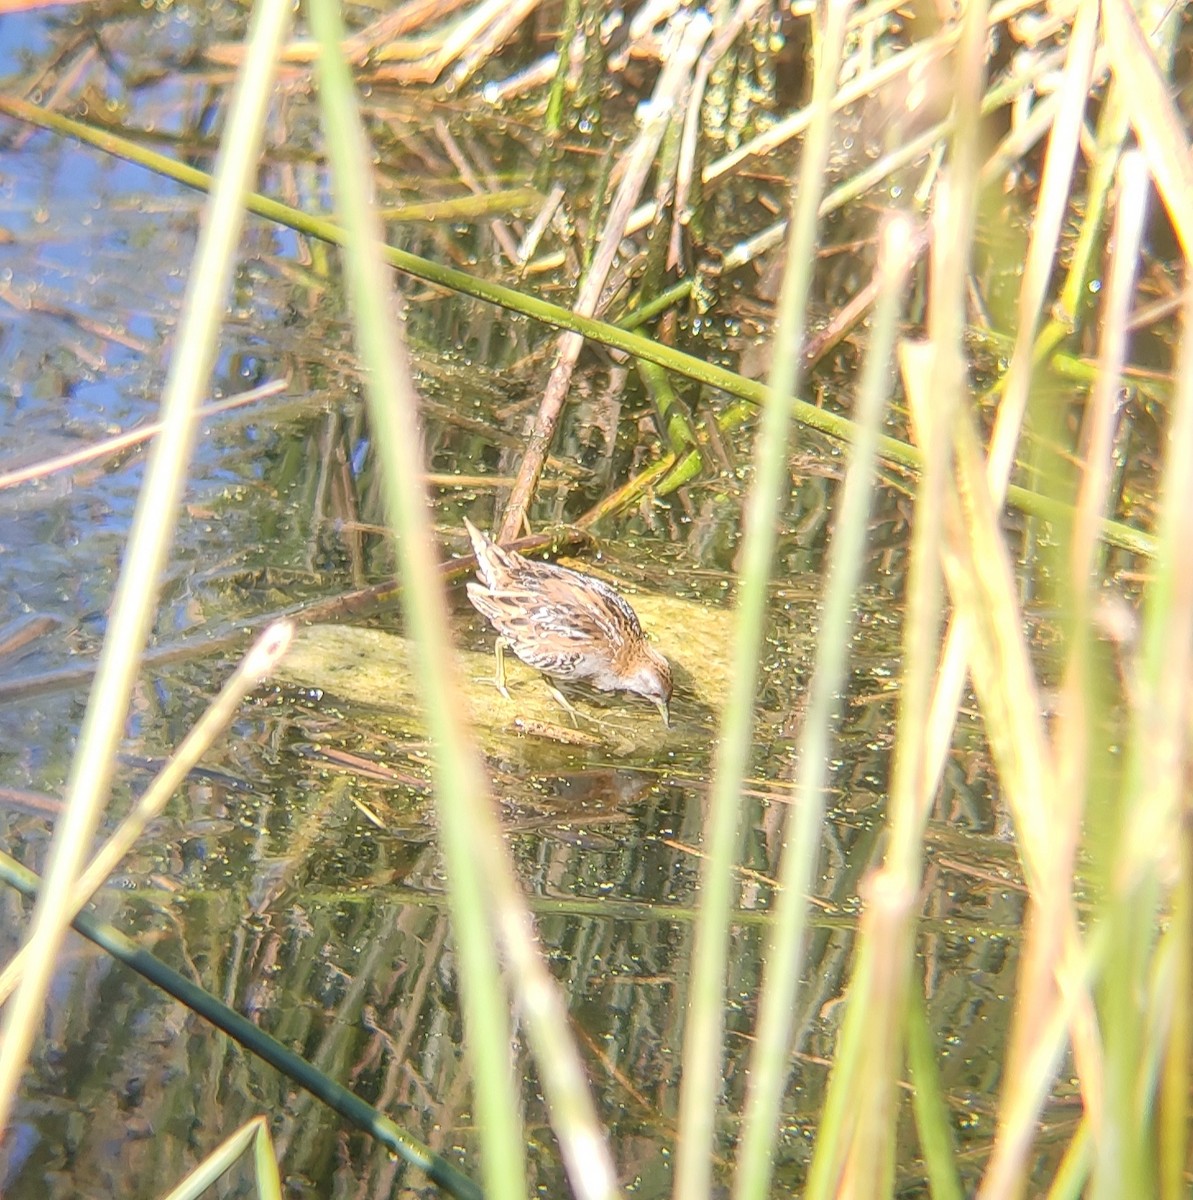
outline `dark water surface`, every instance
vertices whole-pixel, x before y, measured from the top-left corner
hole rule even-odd
[[[97,901],[97,911],[476,1174],[454,960],[418,713],[390,714],[288,683],[255,698]],[[693,910],[716,714],[680,689],[676,734],[626,753],[491,730],[482,739],[514,856],[555,976],[565,989],[618,1165],[636,1197],[668,1195]],[[160,645],[387,578],[393,567],[334,254],[250,217],[212,398],[290,375],[283,394],[206,423],[197,449],[154,635]],[[70,939],[9,1140],[0,1151],[0,1191],[9,1198],[158,1195],[254,1113],[271,1113],[288,1195],[317,1197],[430,1193],[423,1180],[87,943]],[[4,120],[0,153],[0,457],[4,471],[155,419],[203,198],[125,162]],[[985,1146],[1004,1048],[1023,897],[976,721],[960,729],[931,832],[920,943],[923,986],[960,1144]],[[895,702],[908,500],[881,493],[832,790],[786,1113],[779,1195],[800,1180],[834,1044],[863,875],[879,861]],[[840,458],[804,435],[799,440],[772,593],[751,785],[742,810],[748,856],[730,965],[724,1135],[736,1132],[784,805],[811,657],[827,532],[839,487]],[[551,334],[494,309],[407,283],[410,337],[426,405],[426,459],[445,556],[463,551],[462,516],[488,526],[504,496],[551,362]],[[24,677],[95,655],[142,473],[143,450],[0,493],[1,625],[40,612],[60,625],[0,672]],[[604,568],[628,586],[697,602],[726,630],[751,429],[730,436],[722,472],[600,527]],[[234,15],[177,8],[116,18],[100,28],[123,76],[84,56],[72,106],[157,135],[168,151],[209,166],[216,83],[177,64],[162,78],[131,80],[139,65],[183,61],[195,41],[233,36]],[[536,527],[577,515],[651,459],[658,440],[647,399],[619,365],[596,353],[583,361],[549,474],[531,515]],[[30,793],[57,803],[87,696],[84,685],[0,709],[0,844],[32,867],[43,863],[50,825]],[[430,96],[382,148],[385,203],[459,193],[434,130],[440,119],[509,187],[533,183],[541,147],[528,120]],[[149,779],[139,760],[167,755],[226,675],[234,657],[203,655],[142,673],[130,715],[111,822]],[[259,190],[325,207],[328,184],[312,153],[318,118],[302,75],[286,74]],[[28,79],[64,47],[83,57],[87,10],[3,19],[0,77]],[[394,227],[400,245],[498,278],[509,273],[486,222]],[[544,1196],[564,1195],[561,1169],[527,1051],[519,1041],[535,1187]],[[27,919],[27,904],[0,889],[0,951],[7,960]],[[492,640],[456,591],[459,642],[486,653]],[[600,155],[575,153],[560,168],[580,181],[600,170]],[[706,352],[732,363],[741,347],[713,325]],[[909,1129],[902,1168],[907,1194],[923,1194]],[[635,728],[657,720],[650,707],[625,700],[612,708]],[[686,630],[685,670],[701,674],[700,643]],[[372,115],[397,113],[399,100],[371,93]],[[392,606],[369,623],[400,632],[401,613]]]

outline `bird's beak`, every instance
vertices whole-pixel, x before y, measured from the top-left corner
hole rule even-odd
[[[665,726],[670,728],[671,724],[669,716],[669,708],[667,702],[662,700],[654,700],[653,702],[659,711]]]

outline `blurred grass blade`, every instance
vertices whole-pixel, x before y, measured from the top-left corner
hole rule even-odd
[[[977,128],[983,72],[984,5],[971,3],[965,10],[954,69],[954,132],[945,179],[938,186],[931,230],[930,284],[925,369],[915,380],[927,394],[911,402],[914,429],[925,460],[916,493],[903,632],[902,668],[889,810],[890,843],[883,866],[864,883],[866,907],[856,942],[856,963],[806,1193],[810,1200],[891,1195],[894,1185],[894,1130],[914,940],[915,901],[919,891],[922,827],[935,782],[928,768],[932,683],[939,655],[942,596],[939,554],[951,460],[950,427],[968,392],[963,347],[966,279],[971,256],[978,190]]]
[[[1105,45],[1136,135],[1187,261],[1193,261],[1193,160],[1189,153],[1186,123],[1174,104],[1169,82],[1162,76],[1156,56],[1145,35],[1134,8],[1125,0],[1104,0],[1100,6]]]
[[[290,622],[276,622],[263,632],[204,713],[194,725],[129,813],[93,856],[76,881],[65,908],[68,920],[72,920],[116,868],[153,819],[159,816],[191,770],[217,737],[230,724],[247,695],[272,671],[288,647],[295,628]],[[25,945],[0,973],[0,1004],[4,1003],[23,975],[30,953],[36,947],[31,943]]]
[[[910,993],[907,1009],[907,1057],[915,1122],[932,1200],[964,1200],[964,1192],[958,1171],[951,1114],[945,1096],[937,1060],[936,1037],[930,1022],[923,993],[918,987]]]
[[[397,319],[400,305],[379,252],[382,241],[380,221],[371,205],[371,162],[357,110],[352,79],[340,51],[345,34],[336,0],[309,0],[311,28],[321,44],[318,81],[336,201],[346,235],[345,273],[372,428],[378,443],[390,519],[396,538],[406,618],[416,648],[415,667],[433,747],[434,778],[441,840],[447,868],[453,928],[459,955],[460,990],[467,1046],[473,1072],[477,1127],[487,1193],[495,1200],[519,1200],[527,1194],[520,1099],[514,1084],[511,1026],[480,865],[472,844],[472,808],[489,802],[483,772],[457,716],[461,711],[443,589],[435,568],[432,531],[421,476],[418,405]]]
[[[286,0],[260,0],[251,19],[245,68],[238,79],[216,165],[214,187],[205,209],[162,403],[163,431],[153,445],[131,529],[98,667],[66,787],[67,809],[56,826],[46,870],[47,883],[34,910],[29,941],[36,949],[5,1015],[0,1044],[0,1137],[6,1127],[22,1071],[40,1021],[44,999],[68,924],[69,897],[90,845],[110,788],[115,750],[122,733],[141,654],[151,626],[163,567],[166,562],[195,432],[195,415],[206,394],[244,216],[244,199],[256,171],[261,132],[272,93],[273,65],[289,25],[291,6]]]
[[[385,260],[381,226],[369,204],[370,161],[349,72],[338,51],[343,31],[333,0],[311,0],[312,23],[324,47],[320,62],[321,90],[338,203],[347,233],[347,276],[361,359],[365,367],[371,425],[379,448],[391,522],[396,534],[408,625],[415,648],[415,670],[431,736],[441,844],[447,866],[453,929],[459,951],[466,1036],[473,1070],[486,1190],[491,1197],[522,1197],[527,1194],[519,1085],[513,1070],[509,1006],[499,967],[497,945],[504,949],[573,1191],[584,1200],[607,1200],[619,1194],[616,1171],[588,1089],[582,1061],[567,1028],[566,1007],[540,953],[533,926],[506,851],[480,761],[459,715],[464,712],[422,475],[418,406],[396,316],[399,308]]]
[[[910,228],[905,218],[893,217],[883,232],[878,265],[880,288],[856,408],[859,436],[852,450],[828,554],[828,578],[817,640],[817,656],[798,751],[793,807],[788,808],[781,849],[780,882],[774,926],[768,939],[735,1190],[739,1197],[761,1197],[767,1193],[782,1094],[787,1077],[797,989],[801,979],[807,904],[820,853],[830,747],[846,686],[848,651],[853,631],[856,593],[865,556],[867,522],[873,493],[876,444],[891,386],[893,351],[913,248]]]
[[[231,1135],[199,1164],[174,1188],[161,1200],[197,1200],[229,1170],[236,1165],[249,1147],[253,1148],[254,1183],[258,1200],[281,1200],[281,1182],[272,1141],[265,1116],[257,1116],[247,1122]]]
[[[1061,233],[1069,210],[1069,196],[1093,65],[1096,37],[1097,5],[1080,4],[1069,44],[1061,87],[1062,103],[1048,139],[1040,188],[1018,300],[1014,347],[1007,370],[1000,383],[1002,395],[988,454],[991,489],[996,498],[1004,495],[1012,471],[1032,381],[1033,367],[1039,360],[1041,350],[1036,337],[1054,271]]]
[[[1065,217],[1094,52],[1097,12],[1094,4],[1080,7],[1070,40],[1061,90],[1063,103],[1048,140],[1038,204],[1018,299],[1016,335],[1009,365],[999,384],[1002,394],[987,457],[987,477],[992,496],[1001,504],[1006,497],[1020,437],[1034,370],[1044,355],[1050,354],[1068,329],[1059,321],[1052,322],[1040,337],[1036,337],[1055,263],[1062,224]],[[965,625],[954,617],[950,621],[929,719],[928,770],[937,781],[943,772],[966,679],[967,638]],[[1067,286],[1075,280],[1076,267],[1072,267]]]
[[[1106,1047],[1107,1131],[1097,1146],[1092,1195],[1099,1200],[1113,1196],[1154,1194],[1158,1186],[1153,1124],[1139,1114],[1154,1111],[1154,1091],[1145,1076],[1147,1023],[1161,1017],[1149,1011],[1147,983],[1157,948],[1157,930],[1168,893],[1186,860],[1179,850],[1187,829],[1190,698],[1189,680],[1193,674],[1193,464],[1193,289],[1187,289],[1176,386],[1168,429],[1157,528],[1160,553],[1145,592],[1139,654],[1125,760],[1120,832],[1105,908],[1110,937],[1109,959],[1100,994]],[[1187,994],[1176,1003],[1190,1004]]]
[[[813,117],[803,151],[774,338],[774,362],[754,451],[754,476],[744,516],[744,541],[734,624],[734,672],[731,692],[720,714],[720,727],[705,836],[706,857],[701,880],[701,906],[694,937],[687,1018],[684,1033],[677,1158],[673,1193],[677,1200],[696,1200],[709,1192],[716,1115],[721,1094],[725,979],[733,895],[733,870],[740,838],[741,789],[749,759],[768,581],[785,490],[790,412],[783,398],[799,391],[808,300],[811,286],[818,213],[828,155],[832,96],[836,91],[849,3],[830,0],[820,38],[814,78]]]
[[[1163,1046],[1162,1088],[1159,1116],[1159,1194],[1163,1200],[1180,1200],[1187,1195],[1186,1171],[1190,1145],[1190,1080],[1193,1069],[1193,899],[1193,836],[1186,827],[1177,847],[1179,862],[1168,927],[1163,939],[1172,958],[1170,988],[1161,998],[1161,1015],[1168,1008],[1167,1028],[1162,1030]]]

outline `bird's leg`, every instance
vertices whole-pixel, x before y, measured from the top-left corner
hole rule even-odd
[[[579,724],[577,714],[574,708],[558,688],[555,687],[545,675],[543,680],[554,699],[568,712],[574,727],[578,728]]]
[[[507,700],[511,699],[510,695],[505,683],[504,650],[509,647],[509,643],[504,637],[498,637],[495,645],[496,667],[496,674],[495,683],[498,690]]]

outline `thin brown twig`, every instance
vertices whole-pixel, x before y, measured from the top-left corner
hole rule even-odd
[[[75,451],[38,462],[0,475],[0,490],[41,479],[57,472],[76,468],[86,463],[108,457],[154,437],[162,430],[162,422],[158,421],[122,433]],[[280,393],[289,385],[289,377],[271,382],[200,409],[197,418],[203,420]]]
[[[707,18],[683,13],[673,17],[671,35],[677,50],[661,72],[651,103],[651,113],[627,157],[626,168],[607,217],[601,241],[574,308],[584,316],[593,316],[624,235],[627,220],[643,188],[667,127],[691,83],[691,71],[712,27]],[[547,384],[531,436],[501,522],[499,540],[505,542],[520,532],[559,420],[570,381],[585,339],[580,335],[568,333],[560,337],[557,363]]]
[[[66,307],[40,298],[30,290],[23,294],[15,288],[6,283],[0,285],[0,298],[20,313],[36,312],[67,322],[83,332],[88,333],[102,340],[141,354],[147,353],[150,348],[149,343],[109,323],[83,313],[73,311]]]

